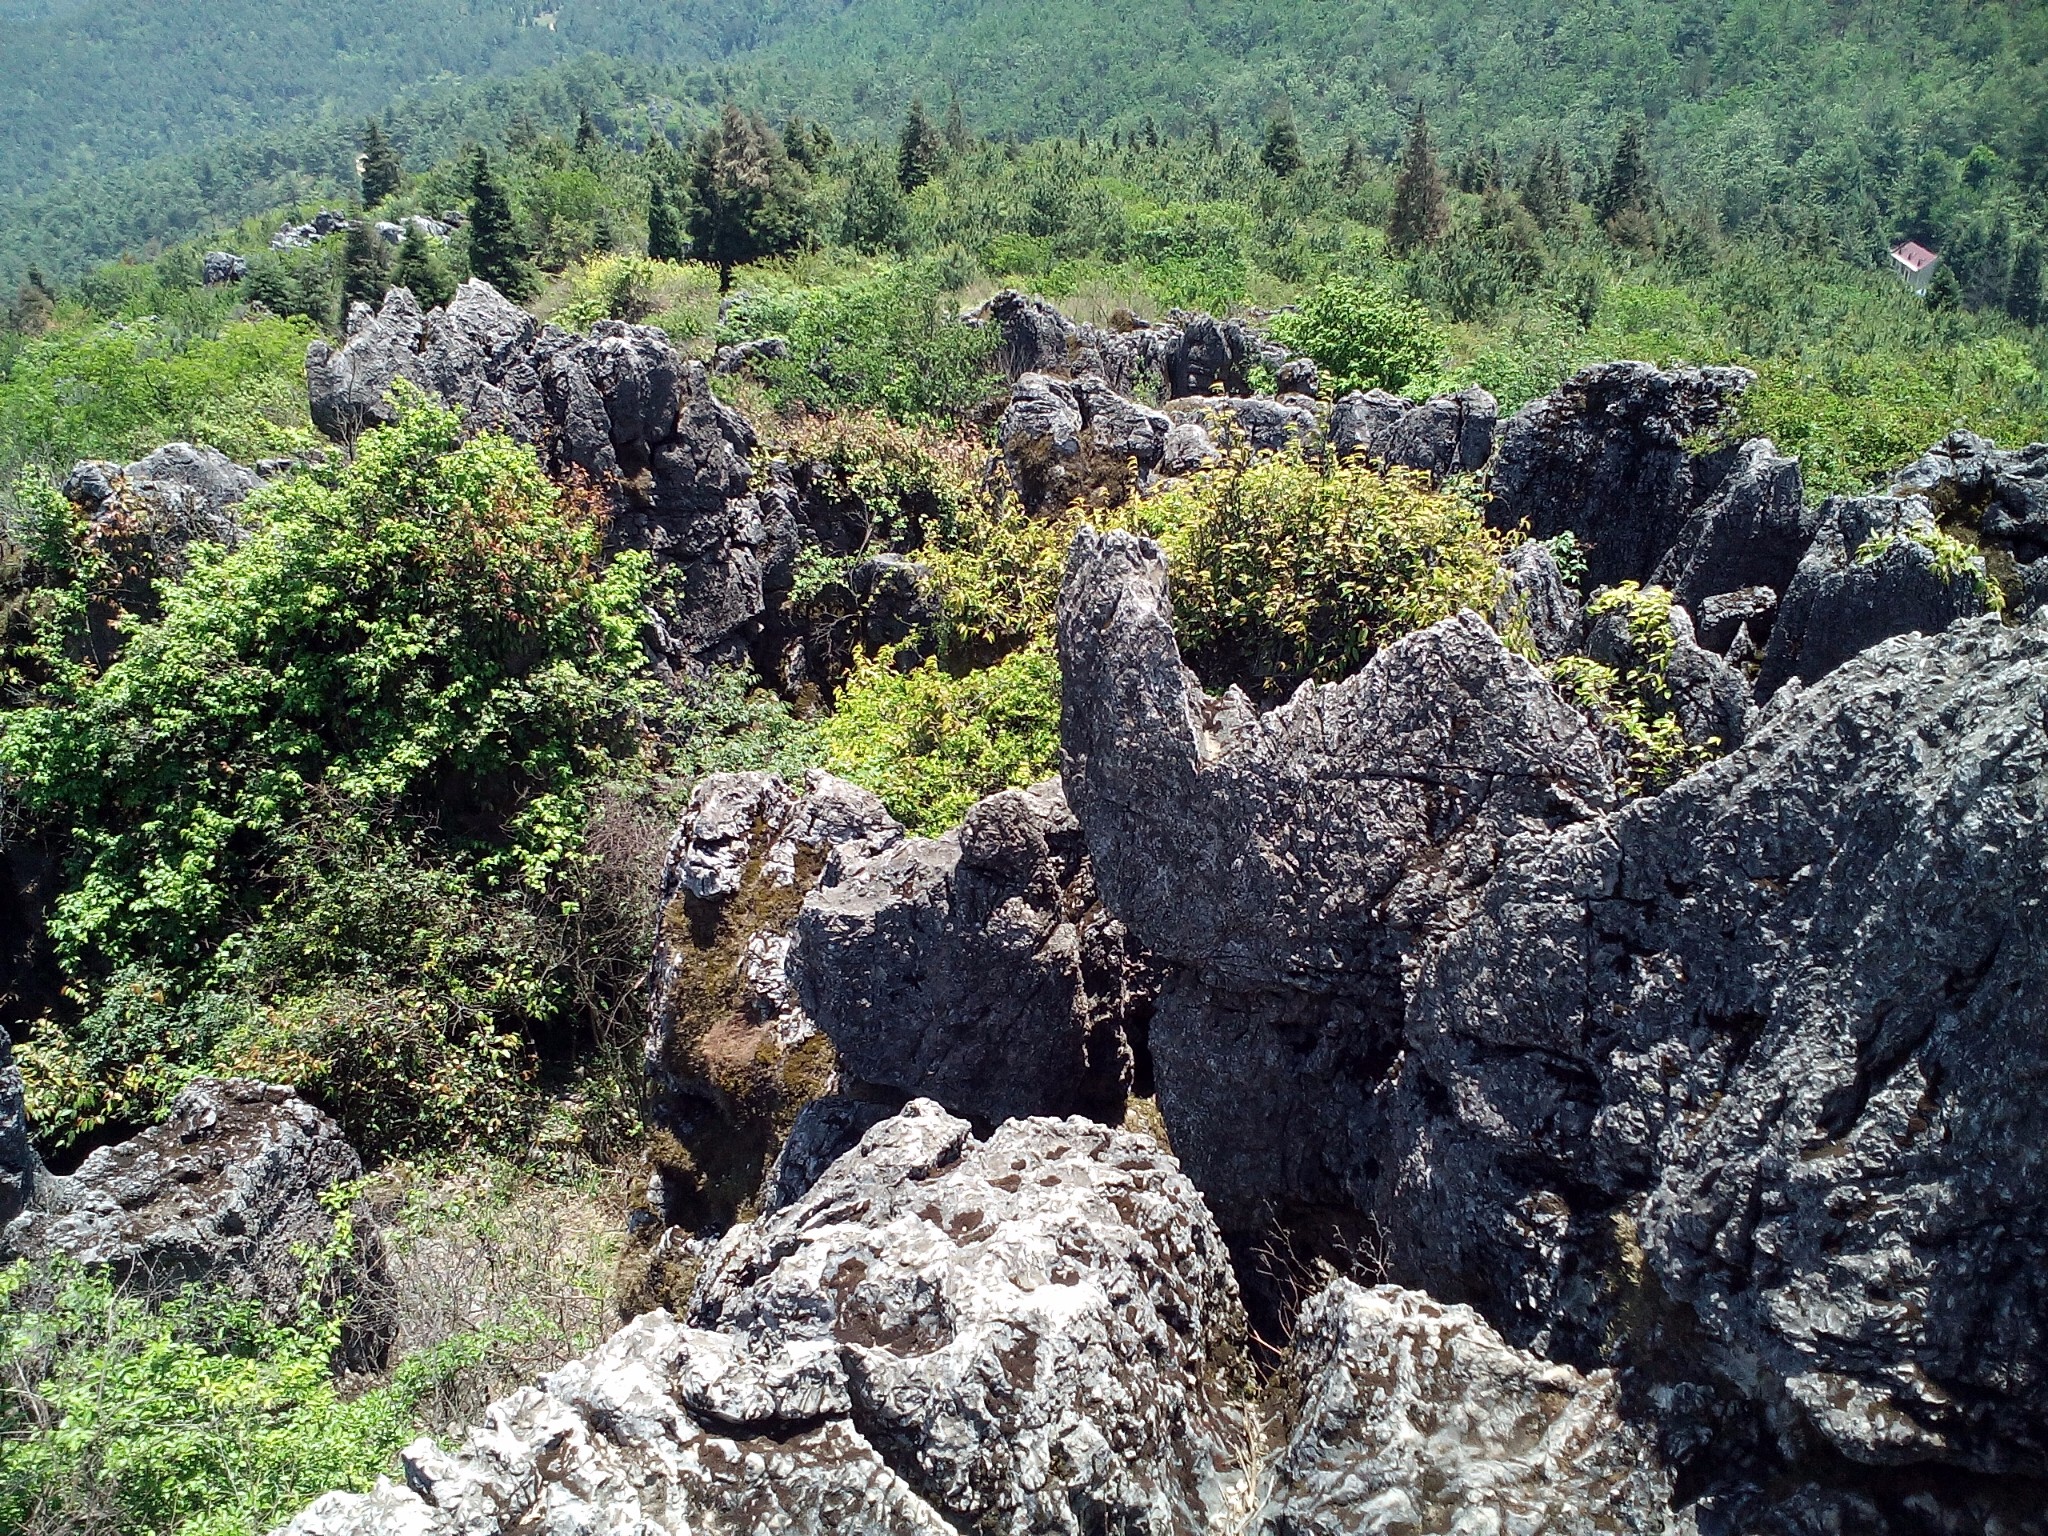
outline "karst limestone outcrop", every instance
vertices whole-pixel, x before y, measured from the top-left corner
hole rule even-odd
[[[729,1234],[708,1263],[682,1322],[661,1311],[640,1318],[591,1355],[495,1405],[453,1454],[424,1439],[405,1453],[406,1486],[322,1498],[288,1527],[294,1536],[717,1531],[957,1533],[961,1530],[1196,1533],[1216,1529],[1248,1502],[1242,1313],[1224,1246],[1192,1186],[1153,1141],[1083,1120],[1015,1119],[984,1138],[925,1100],[868,1131],[802,1200]]]
[[[84,1264],[110,1266],[129,1285],[151,1295],[172,1297],[185,1285],[199,1282],[261,1304],[274,1321],[296,1317],[309,1263],[321,1259],[334,1242],[337,1222],[322,1197],[362,1173],[361,1159],[333,1121],[287,1087],[248,1080],[197,1079],[178,1095],[164,1121],[130,1139],[92,1152],[71,1176],[58,1176],[40,1168],[21,1134],[20,1076],[0,1050],[0,1199],[18,1211],[0,1231],[0,1261],[61,1255]],[[337,1259],[328,1283],[343,1292],[375,1283],[381,1262],[375,1236],[366,1227]]]

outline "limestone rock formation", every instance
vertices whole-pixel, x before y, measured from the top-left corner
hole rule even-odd
[[[1083,1113],[1120,1123],[1133,1069],[1128,1036],[1150,1018],[1151,990],[1145,961],[1097,899],[1080,831],[1057,783],[1002,792],[975,805],[960,828],[937,839],[912,838],[880,850],[858,845],[839,852],[803,905],[788,966],[800,999],[829,1038],[848,1077],[903,1097],[927,1097],[985,1124],[1028,1115]]]
[[[646,1043],[647,1121],[656,1134],[654,1206],[667,1223],[721,1229],[758,1189],[800,1108],[829,1088],[834,1074],[832,1051],[798,1000],[784,969],[798,909],[834,849],[852,845],[876,851],[893,845],[903,833],[875,795],[814,769],[799,789],[768,773],[714,774],[700,782],[674,839],[664,869],[650,989],[650,1025]]]
[[[422,1439],[405,1452],[406,1486],[321,1498],[287,1528],[291,1536],[640,1536],[651,1529],[954,1536],[967,1529],[1073,1536],[1108,1530],[1191,1536],[1216,1529],[1244,1496],[1241,1411],[1233,1401],[1244,1325],[1224,1248],[1194,1189],[1151,1141],[1080,1120],[1013,1120],[984,1141],[932,1104],[914,1103],[872,1130],[799,1202],[727,1235],[701,1279],[686,1325],[661,1312],[642,1317],[589,1355],[497,1404],[452,1456]]]
[[[323,1251],[333,1238],[334,1223],[320,1196],[362,1173],[361,1161],[333,1121],[285,1087],[250,1081],[201,1078],[178,1095],[165,1122],[125,1142],[96,1150],[70,1177],[37,1176],[28,1208],[0,1232],[0,1258],[62,1254],[84,1263],[111,1265],[130,1283],[153,1295],[171,1296],[187,1283],[206,1282],[263,1305],[273,1318],[294,1316],[305,1274],[302,1253]],[[5,1132],[6,1068],[0,1066],[0,1139]]]
[[[1529,643],[1544,662],[1551,662],[1570,651],[1577,639],[1581,618],[1581,603],[1564,580],[1551,549],[1541,541],[1524,541],[1502,559],[1509,580],[1492,616],[1495,629],[1505,637],[1514,637],[1525,631]]]
[[[689,1321],[745,1340],[757,1352],[821,1353],[841,1369],[856,1424],[900,1475],[963,1530],[1210,1530],[1236,1492],[1237,1410],[1230,1399],[1243,1320],[1225,1249],[1192,1186],[1154,1142],[1082,1120],[1010,1120],[984,1141],[927,1102],[876,1128],[797,1205],[728,1236],[700,1279]]]
[[[1744,442],[1726,478],[1712,497],[1687,516],[1670,548],[1658,563],[1651,579],[1671,591],[1675,600],[1695,614],[1708,599],[1741,589],[1760,587],[1783,595],[1817,529],[1814,514],[1806,508],[1798,460],[1780,456],[1768,438]]]
[[[651,552],[660,574],[654,637],[665,662],[676,668],[742,657],[766,607],[766,572],[794,553],[796,533],[789,507],[772,493],[756,494],[748,459],[757,441],[744,418],[715,399],[702,364],[684,362],[662,331],[603,320],[582,337],[542,325],[480,280],[463,283],[447,307],[423,315],[409,291],[393,288],[375,313],[360,305],[349,316],[347,343],[337,351],[319,340],[309,345],[307,365],[313,420],[327,434],[344,440],[393,416],[392,387],[402,379],[461,409],[469,427],[504,431],[538,449],[552,474],[584,476],[611,504],[610,544]]]
[[[1741,368],[1659,370],[1643,362],[1614,362],[1585,369],[1552,394],[1523,407],[1502,427],[1493,468],[1489,521],[1508,530],[1526,523],[1530,535],[1543,540],[1571,531],[1586,550],[1588,582],[1595,586],[1650,579],[1691,513],[1717,489],[1727,467],[1713,456],[1697,457],[1688,451],[1688,440],[1724,421],[1754,376]]]
[[[61,493],[86,516],[92,540],[144,586],[179,578],[188,567],[186,552],[193,543],[211,543],[232,547],[242,542],[246,532],[235,508],[261,484],[258,474],[211,448],[173,442],[126,466],[99,461],[79,461],[62,483]],[[138,588],[135,595],[145,611],[151,606]]]
[[[1288,1366],[1301,1395],[1288,1443],[1272,1467],[1271,1488],[1257,1527],[1266,1536],[1404,1536],[1405,1532],[1523,1531],[1569,1536],[1675,1532],[1689,1526],[1669,1514],[1670,1482],[1642,1435],[1625,1417],[1611,1372],[1588,1375],[1508,1346],[1475,1311],[1390,1286],[1368,1289],[1340,1280],[1303,1306]]]
[[[42,1165],[32,1146],[26,1120],[23,1082],[19,1068],[14,1062],[11,1039],[5,1029],[0,1029],[0,1230],[4,1230],[30,1200]]]
[[[246,278],[249,267],[247,259],[239,254],[227,251],[217,250],[207,252],[203,258],[201,270],[203,283],[208,286],[223,286],[238,283]]]
[[[1985,613],[1990,603],[1990,586],[1982,554],[1972,554],[1957,565],[1944,560],[1932,509],[1922,498],[1833,497],[1820,508],[1816,537],[1800,562],[1778,612],[1757,681],[1757,696],[1764,700],[1790,679],[1812,682],[1857,653],[1889,637],[1910,632],[1937,633],[1955,620]]]
[[[1160,464],[1171,424],[1166,416],[1115,393],[1099,374],[1086,374],[1072,382],[1033,372],[1018,379],[998,428],[998,444],[1011,481],[1028,511],[1065,506],[1099,485],[1117,484],[1135,477],[1134,490]]]
[[[2038,443],[2013,451],[2000,451],[1989,440],[1968,432],[1955,432],[1893,478],[1893,495],[1919,493],[1929,501],[1941,522],[1971,522],[1984,545],[2005,550],[2017,564],[2028,565],[2048,556],[2048,444]]]
[[[1059,641],[1064,680],[1063,773],[1107,906],[1171,973],[1163,986],[1148,1036],[1159,1101],[1178,1152],[1233,1239],[1249,1241],[1278,1210],[1363,1210],[1369,1181],[1359,1137],[1399,1036],[1405,973],[1437,924],[1489,876],[1510,842],[1596,815],[1615,798],[1601,744],[1540,674],[1469,612],[1399,641],[1342,684],[1304,686],[1286,706],[1258,715],[1240,692],[1208,698],[1182,665],[1171,627],[1163,557],[1148,540],[1084,530],[1076,540],[1060,605]]]
[[[2039,1294],[2048,1237],[2038,1083],[2048,1071],[2048,904],[2038,878],[2048,863],[2048,629],[1983,619],[1931,636],[1888,640],[1771,708],[1740,751],[1621,813],[1512,849],[1469,924],[1445,939],[1419,971],[1376,1159],[1394,1272],[1406,1283],[1476,1305],[1511,1338],[1567,1356],[1598,1354],[1612,1325],[1701,1382],[1690,1401],[1749,1398],[1779,1427],[1774,1435],[1872,1465],[1928,1463],[2038,1476],[2048,1469],[2048,1299]]]
[[[1661,670],[1674,715],[1685,741],[1693,747],[1729,750],[1743,740],[1752,703],[1749,685],[1740,672],[1721,656],[1699,646],[1686,609],[1673,604],[1669,612],[1667,641]],[[1618,607],[1601,613],[1586,624],[1579,649],[1593,660],[1623,672],[1654,666],[1634,630],[1630,612]]]
[[[1119,394],[1175,399],[1223,394],[1249,396],[1254,364],[1279,371],[1301,362],[1246,321],[1176,310],[1157,324],[1130,319],[1122,330],[1073,321],[1042,300],[1007,289],[961,318],[969,325],[991,327],[997,336],[994,358],[1013,382],[1033,372],[1075,379],[1096,372]]]

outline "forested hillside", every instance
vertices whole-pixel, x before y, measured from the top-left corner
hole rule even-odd
[[[1273,5],[1260,0],[1196,0],[1129,10],[1072,0],[1026,7],[891,0],[751,6],[574,0],[549,9],[444,0],[428,6],[360,6],[332,16],[304,6],[101,3],[0,24],[32,87],[0,107],[0,280],[16,280],[31,261],[53,274],[270,205],[291,190],[330,197],[347,180],[353,114],[392,107],[397,137],[414,156],[441,155],[524,114],[562,129],[578,103],[600,110],[636,98],[681,126],[701,126],[722,96],[734,92],[777,115],[798,109],[842,131],[892,124],[914,94],[938,104],[954,91],[981,130],[1030,137],[1156,125],[1162,132],[1247,131],[1285,101],[1311,145],[1330,149],[1355,134],[1371,153],[1389,158],[1415,105],[1426,107],[1452,151],[1520,155],[1555,134],[1581,177],[1596,169],[1619,115],[1643,114],[1651,153],[1678,207],[1721,228],[1815,229],[1855,253],[1906,235],[1948,243],[2040,199],[2048,165],[2048,21],[2037,5],[1663,3],[1540,5],[1524,0]],[[619,92],[616,70],[563,69],[588,51],[636,64]],[[479,81],[541,63],[551,67],[511,88]]]

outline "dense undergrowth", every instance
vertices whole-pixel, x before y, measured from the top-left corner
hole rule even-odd
[[[930,568],[941,616],[916,655],[878,647],[823,690],[783,700],[737,669],[670,687],[642,654],[637,618],[650,573],[637,556],[604,557],[600,503],[545,479],[532,453],[420,400],[345,456],[311,430],[303,348],[395,275],[363,241],[273,253],[267,235],[299,206],[62,284],[25,283],[0,334],[0,833],[51,858],[54,985],[7,1001],[40,1144],[61,1161],[143,1124],[202,1070],[287,1079],[335,1113],[387,1180],[462,1167],[483,1149],[559,1171],[630,1163],[638,1128],[640,1001],[661,855],[692,783],[715,769],[827,767],[873,788],[914,832],[941,834],[981,795],[1057,772],[1059,690],[1052,626],[1067,545],[1083,520],[1144,531],[1169,551],[1182,645],[1207,682],[1277,699],[1303,680],[1342,677],[1402,633],[1498,597],[1503,536],[1485,527],[1478,486],[1384,475],[1300,452],[1223,462],[1144,499],[1111,474],[1075,503],[1027,516],[993,467],[989,428],[1003,391],[987,335],[954,318],[1007,284],[1109,326],[1183,305],[1261,312],[1336,385],[1426,392],[1478,382],[1512,409],[1596,360],[1745,364],[1759,376],[1731,433],[1765,433],[1802,458],[1811,495],[1866,487],[1959,425],[2011,442],[2048,436],[2048,336],[2016,315],[2008,283],[1923,302],[1854,243],[1892,215],[1875,205],[1812,226],[1727,219],[1650,186],[1616,218],[1600,164],[1560,186],[1535,152],[1499,166],[1472,141],[1427,240],[1393,252],[1390,144],[1309,129],[1302,165],[1200,123],[1123,114],[1109,134],[1018,144],[931,124],[895,143],[839,142],[804,120],[740,146],[779,176],[800,220],[722,296],[719,266],[648,245],[716,237],[696,202],[698,156],[622,109],[575,139],[516,122],[487,160],[512,210],[507,249],[487,251],[471,226],[423,259],[447,281],[507,258],[533,277],[535,313],[575,329],[612,317],[660,326],[686,354],[775,334],[790,353],[718,384],[761,428],[764,457],[803,462],[864,516],[859,548],[803,551],[790,604],[832,612],[860,555],[901,550]],[[78,1272],[0,1275],[0,1521],[27,1530],[254,1532],[321,1487],[362,1484],[421,1426],[439,1432],[494,1387],[601,1327],[604,1284],[585,1264],[547,1318],[449,1300],[441,1323],[406,1336],[395,1375],[341,1389],[327,1373],[334,1318],[268,1324],[203,1297],[153,1310]],[[135,457],[171,438],[300,463],[243,506],[249,541],[166,571],[130,565],[55,490],[74,459]],[[1633,673],[1566,665],[1555,679],[1619,734],[1633,790],[1652,790],[1693,766],[1661,686],[1658,593],[1619,595],[1649,662]],[[1928,215],[2031,227],[2033,186],[2013,165],[1917,160]],[[473,159],[417,165],[373,210],[384,219],[474,206]],[[199,260],[214,245],[252,258],[245,283],[206,287]],[[445,1200],[409,1210],[429,1254],[453,1220]],[[478,1295],[539,1286],[522,1259]]]

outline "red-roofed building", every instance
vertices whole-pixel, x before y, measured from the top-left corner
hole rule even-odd
[[[1933,270],[1941,259],[1938,255],[1915,242],[1907,241],[1892,250],[1891,258],[1916,293],[1925,294],[1931,281]]]

